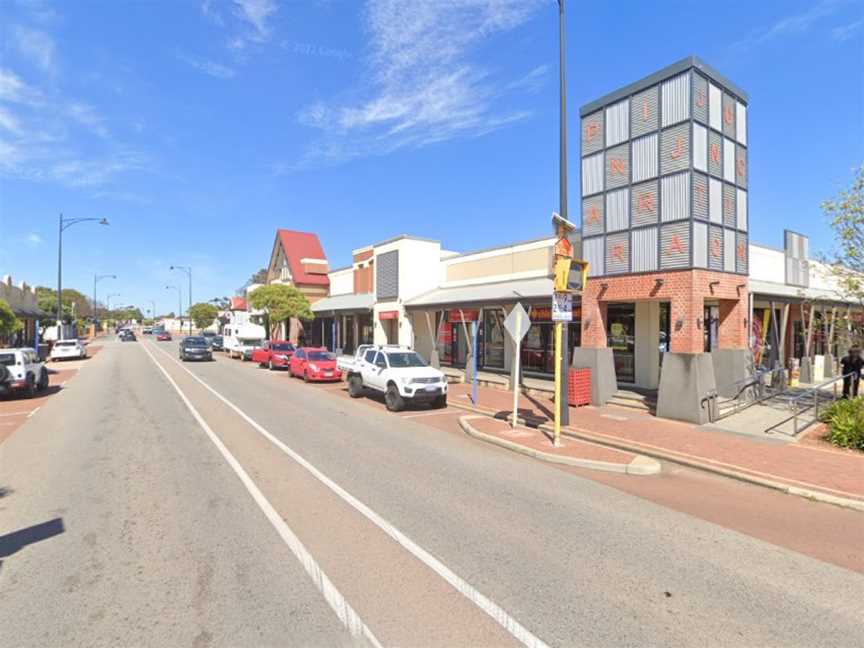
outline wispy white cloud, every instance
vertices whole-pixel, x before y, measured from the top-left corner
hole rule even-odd
[[[0,68],[0,100],[12,103],[31,104],[39,103],[41,100],[41,92],[27,84],[11,70]]]
[[[53,40],[46,32],[20,25],[12,26],[11,35],[11,43],[20,56],[26,60],[36,65],[45,72],[52,73],[56,72],[56,47]]]
[[[301,110],[297,117],[302,124],[320,129],[325,135],[324,142],[318,142],[300,165],[342,161],[361,156],[388,153],[404,147],[421,146],[454,138],[482,135],[527,117],[528,111],[501,109],[499,101],[506,92],[528,89],[544,75],[546,70],[538,67],[521,80],[508,82],[496,81],[491,74],[470,60],[473,50],[488,39],[523,25],[546,0],[441,0],[435,2],[416,2],[407,7],[402,0],[368,0],[365,14],[371,52],[368,60],[369,84],[375,91],[358,102],[344,103],[319,101]]]
[[[832,37],[835,41],[844,42],[854,36],[857,31],[861,29],[864,24],[864,19],[860,19],[845,25],[835,27],[832,31]]]
[[[207,59],[193,56],[182,53],[177,54],[179,59],[197,70],[215,78],[226,79],[232,79],[236,74],[236,69],[232,67]]]
[[[43,243],[43,239],[40,234],[34,232],[27,235],[27,242],[33,246],[37,246]]]
[[[253,27],[258,39],[263,40],[269,39],[270,35],[270,27],[268,23],[270,19],[276,12],[278,8],[275,0],[234,0],[236,15]]]
[[[21,131],[20,122],[12,113],[1,107],[0,108],[0,128],[12,134],[19,134]]]
[[[262,44],[267,42],[271,39],[273,32],[271,21],[278,11],[279,7],[276,0],[232,0],[227,4],[219,4],[214,0],[202,0],[200,8],[201,13],[210,21],[219,26],[230,30],[231,34],[226,45],[239,56],[251,44]]]
[[[82,102],[71,102],[68,106],[67,113],[74,121],[83,126],[96,135],[104,139],[109,137],[110,134],[105,124],[105,119],[91,106]]]
[[[820,0],[802,12],[787,15],[780,18],[770,25],[752,32],[748,37],[733,44],[733,48],[739,50],[748,50],[777,38],[788,37],[802,34],[807,32],[819,21],[834,14],[847,4],[849,0]]]

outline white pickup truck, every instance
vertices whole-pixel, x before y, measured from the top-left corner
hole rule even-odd
[[[337,367],[345,376],[349,375],[353,367],[358,366],[359,361],[362,360],[368,350],[381,348],[408,351],[408,347],[397,345],[388,345],[360,344],[353,356],[344,355],[337,357]]]
[[[431,405],[437,408],[446,407],[448,385],[445,375],[440,371],[427,365],[421,356],[413,351],[396,347],[373,346],[366,349],[361,357],[356,358],[347,372],[349,394],[353,399],[363,395],[367,389],[383,393],[387,409],[391,411],[401,411],[408,402]]]

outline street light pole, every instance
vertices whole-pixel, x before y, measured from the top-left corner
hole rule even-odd
[[[177,286],[170,285],[165,287],[166,290],[173,289],[177,290],[178,294],[178,308],[179,312],[178,315],[181,319],[181,326],[180,331],[182,334],[182,292],[181,288]]]
[[[172,265],[169,270],[180,270],[186,273],[188,277],[188,296],[189,310],[186,312],[189,319],[189,335],[193,335],[191,313],[192,301],[192,270],[191,266],[182,266]]]
[[[106,301],[106,317],[109,318],[111,317],[110,303],[110,299],[113,297],[121,296],[120,295],[119,293],[112,293],[108,295],[107,294]]]
[[[62,213],[60,213],[58,223],[58,265],[57,288],[57,340],[59,341],[62,337],[62,261],[63,239],[63,232],[71,226],[84,222],[97,222],[101,225],[107,225],[109,224],[106,218],[64,218]]]
[[[95,324],[97,305],[97,283],[102,280],[108,278],[117,279],[117,276],[112,274],[104,274],[102,275],[94,274],[93,293],[92,313],[94,322]]]
[[[559,8],[559,84],[560,100],[559,117],[560,121],[559,160],[559,213],[563,219],[568,220],[568,187],[567,130],[566,78],[565,71],[566,66],[565,15],[565,0],[558,0]],[[556,409],[560,411],[560,425],[569,425],[569,322],[561,323],[560,350],[560,374],[559,391],[556,395],[557,402],[562,405]]]

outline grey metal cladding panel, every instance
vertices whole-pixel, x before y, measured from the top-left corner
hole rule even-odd
[[[582,209],[582,229],[585,236],[595,235],[603,233],[604,229],[605,212],[604,207],[604,197],[602,193],[583,200]]]
[[[709,178],[708,182],[709,186],[709,221],[716,223],[722,223],[722,182],[714,178]]]
[[[606,240],[606,254],[605,258],[606,266],[606,274],[619,274],[629,272],[629,262],[630,252],[629,248],[630,236],[629,232],[619,232],[621,233],[607,235]]]
[[[708,129],[697,123],[693,123],[693,164],[694,168],[700,171],[707,172],[708,148]]]
[[[734,140],[736,137],[736,100],[730,95],[724,92],[722,99],[722,129],[725,136]]]
[[[746,234],[738,233],[736,236],[736,272],[740,274],[748,274],[749,268],[749,253],[748,238]]]
[[[658,220],[659,195],[658,182],[655,180],[633,186],[631,190],[632,194],[631,207],[631,222],[633,227],[645,225],[656,224]]]
[[[809,287],[809,262],[807,261],[809,252],[809,238],[800,234],[789,230],[785,230],[786,279],[786,284]]]
[[[657,247],[658,227],[649,227],[632,230],[632,266],[633,272],[645,272],[658,270],[658,251]]]
[[[606,146],[609,147],[619,144],[629,139],[629,100],[624,100],[606,108],[605,112],[606,128]]]
[[[699,74],[694,72],[692,81],[693,87],[692,86],[693,103],[692,114],[694,119],[704,124],[708,124],[708,83],[706,79]]]
[[[698,173],[693,173],[693,214],[694,218],[705,220],[708,219],[709,202],[708,197],[708,178],[704,174]]]
[[[606,193],[606,232],[622,231],[629,228],[629,188],[625,188]]]
[[[376,295],[378,300],[397,298],[399,294],[399,250],[395,250],[378,255],[375,261],[376,271]]]
[[[723,178],[723,162],[722,137],[716,132],[710,131],[708,137],[708,168],[709,174],[715,177]]]
[[[706,268],[708,264],[708,224],[700,222],[695,222],[693,228],[693,267]]]
[[[601,152],[594,155],[582,159],[582,192],[583,196],[591,195],[603,191],[604,183],[604,153]]]
[[[606,150],[606,188],[609,189],[626,186],[629,182],[630,174],[630,148],[628,143]]]
[[[737,229],[744,231],[748,231],[748,215],[747,192],[742,189],[737,189],[736,205],[737,217]]]
[[[601,276],[605,273],[604,254],[604,236],[599,237],[583,238],[583,253],[584,259],[589,263],[589,276]]]
[[[661,178],[661,221],[665,222],[686,219],[690,217],[690,172],[686,172]]]
[[[631,126],[630,136],[633,138],[649,133],[657,131],[659,127],[659,86],[654,86],[643,91],[633,96],[631,100],[630,112]]]
[[[723,228],[715,226],[709,226],[708,256],[708,264],[710,270],[723,271]]]
[[[581,155],[584,156],[600,151],[604,146],[605,129],[604,122],[604,112],[602,110],[582,118],[581,143]]]
[[[690,126],[688,122],[661,132],[661,174],[666,174],[688,169],[690,165]]]
[[[661,114],[663,127],[675,124],[688,119],[690,115],[690,80],[691,76],[688,71],[664,82],[661,86]]]
[[[725,272],[735,272],[735,264],[736,254],[735,245],[736,241],[735,236],[735,231],[726,229],[728,230],[724,230],[724,269]]]
[[[736,145],[736,157],[735,161],[736,175],[736,184],[741,187],[747,188],[748,173],[747,154],[747,149],[740,145]]]
[[[686,222],[666,224],[661,226],[660,265],[661,269],[685,268],[690,266],[690,222]]]
[[[736,196],[736,190],[733,185],[723,184],[723,201],[722,205],[723,219],[723,224],[727,227],[734,229],[737,225]]]
[[[737,102],[736,107],[736,124],[737,138],[740,143],[747,146],[747,107],[740,102]]]
[[[658,136],[656,133],[632,141],[632,182],[640,182],[658,176]]]
[[[735,182],[736,169],[735,168],[736,158],[735,145],[733,141],[728,139],[724,139],[723,150],[723,176],[726,181],[731,182]]]

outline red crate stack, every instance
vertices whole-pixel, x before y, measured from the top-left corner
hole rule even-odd
[[[569,369],[569,381],[568,400],[570,406],[578,406],[589,405],[591,402],[591,370],[588,368]]]

